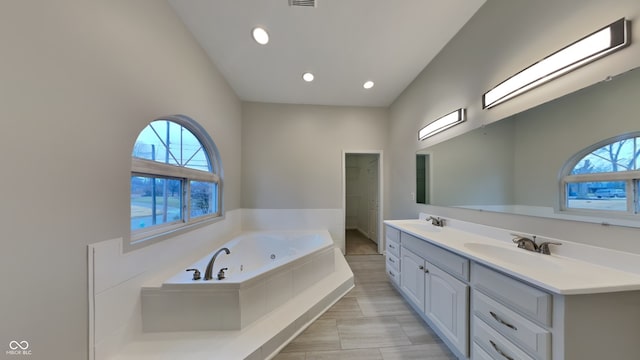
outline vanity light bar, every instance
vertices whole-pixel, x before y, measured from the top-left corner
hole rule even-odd
[[[483,95],[483,109],[490,108],[521,94],[531,89],[589,63],[623,48],[630,44],[630,34],[629,27],[630,22],[623,18],[599,30],[550,55],[507,79]]]
[[[465,109],[461,108],[438,119],[430,123],[421,129],[418,134],[418,139],[423,140],[440,132],[452,127],[465,121],[466,119],[465,113],[466,113]]]

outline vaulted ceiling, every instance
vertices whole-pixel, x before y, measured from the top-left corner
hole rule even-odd
[[[481,6],[486,0],[310,0],[316,6],[290,6],[289,0],[169,0],[172,6],[240,98],[245,101],[277,103],[364,106],[389,106]],[[265,27],[271,40],[265,45],[260,45],[253,40],[251,32],[255,26]],[[301,75],[306,72],[314,73],[315,79],[311,82],[304,82]],[[375,83],[372,89],[363,89],[363,83],[369,80]]]

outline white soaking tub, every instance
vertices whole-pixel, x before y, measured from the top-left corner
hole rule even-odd
[[[143,330],[147,332],[164,331],[225,330],[239,330],[275,309],[334,271],[334,243],[327,230],[315,231],[261,231],[244,233],[217,248],[190,266],[166,280],[160,287],[146,287],[142,289],[142,306]],[[200,269],[203,279],[208,262],[215,252],[224,247],[229,249],[231,253],[220,252],[214,264],[212,280],[193,280],[193,273],[185,270],[193,268]],[[216,275],[221,268],[227,268],[224,279],[218,280]]]

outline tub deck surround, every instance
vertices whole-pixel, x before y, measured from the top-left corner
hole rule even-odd
[[[157,360],[161,359],[202,360],[223,360],[236,359],[259,360],[271,358],[312,323],[316,319],[354,287],[354,277],[340,249],[331,249],[335,264],[335,271],[321,279],[310,284],[308,288],[295,294],[291,299],[283,303],[277,308],[240,330],[220,331],[149,332],[140,334],[110,359],[115,360]]]
[[[216,259],[214,266],[214,280],[193,280],[193,272],[181,271],[162,282],[162,287],[166,289],[184,289],[189,288],[202,289],[213,286],[217,288],[229,290],[249,286],[264,279],[269,271],[287,264],[295,266],[307,262],[302,258],[311,253],[328,249],[334,246],[332,238],[327,230],[315,230],[303,231],[292,230],[286,231],[273,230],[269,231],[249,231],[241,233],[229,242],[220,246],[220,248],[226,247],[230,250],[230,254],[220,253]],[[216,249],[188,267],[198,269],[203,273],[212,255],[219,249]],[[225,279],[219,281],[215,275],[222,268],[226,268]]]
[[[301,292],[335,271],[334,244],[327,230],[315,231],[260,231],[243,233],[222,246],[230,249],[230,254],[219,254],[215,263],[214,274],[221,268],[228,268],[225,280],[192,280],[192,273],[182,270],[158,286],[143,287],[141,296],[143,327],[144,332],[227,330],[240,330],[289,301]],[[212,257],[212,252],[187,268],[203,269]]]
[[[423,213],[420,219],[402,220],[386,220],[385,224],[423,239],[438,246],[463,256],[483,265],[490,267],[554,293],[564,295],[594,294],[640,290],[640,256],[561,240],[562,246],[551,246],[552,255],[544,255],[517,248],[511,241],[513,231],[489,227],[456,221],[447,222],[444,227],[436,227],[425,221]],[[538,238],[539,242],[558,239],[542,239]]]

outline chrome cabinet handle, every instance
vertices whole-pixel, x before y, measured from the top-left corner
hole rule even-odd
[[[391,259],[393,258],[388,258],[388,261],[392,263],[395,263],[395,260]]]
[[[395,278],[395,274],[393,272],[389,271],[389,274],[393,277]]]
[[[396,249],[395,248],[393,245],[389,244],[388,247],[392,249]]]
[[[490,343],[496,352],[505,358],[509,360],[513,360],[515,359],[511,357],[506,354],[501,350],[498,347],[492,340],[489,340]]]
[[[513,325],[508,323],[503,320],[497,315],[494,312],[490,311],[490,315],[498,322],[503,325],[516,331],[517,331],[517,328]]]

